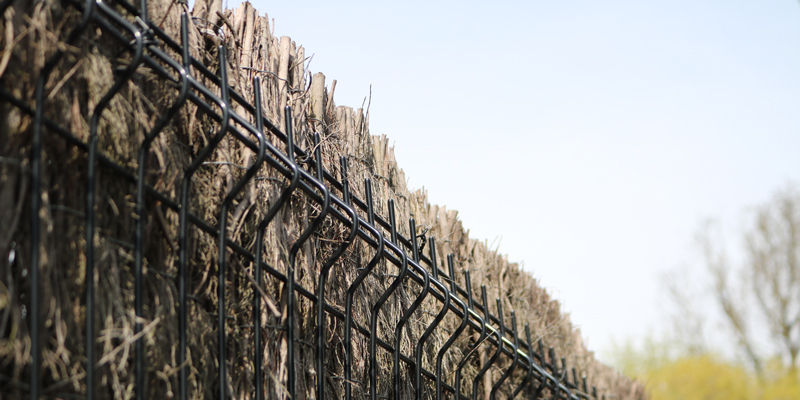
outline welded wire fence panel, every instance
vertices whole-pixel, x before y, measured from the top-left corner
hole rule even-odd
[[[167,34],[141,4],[89,1],[62,4],[80,12],[62,48],[49,57],[40,70],[29,72],[37,79],[32,104],[3,88],[0,99],[32,118],[29,156],[26,163],[30,201],[27,320],[31,354],[24,384],[18,376],[2,378],[16,383],[15,394],[34,399],[54,396],[59,386],[54,371],[43,367],[42,348],[55,338],[43,336],[43,307],[55,297],[40,290],[43,211],[43,152],[48,143],[61,143],[76,154],[72,167],[80,169],[83,182],[75,186],[84,208],[62,207],[75,215],[73,234],[82,236],[81,263],[75,267],[84,293],[76,311],[83,321],[83,355],[72,354],[86,372],[70,384],[87,399],[113,397],[121,393],[145,399],[147,385],[162,387],[182,399],[190,398],[199,378],[218,381],[198,396],[226,399],[234,391],[231,373],[249,375],[246,391],[257,400],[267,397],[300,398],[310,393],[297,382],[311,382],[316,399],[330,398],[333,381],[344,386],[343,398],[483,398],[480,387],[492,397],[597,399],[596,391],[540,340],[533,344],[529,326],[519,327],[513,310],[509,321],[498,298],[491,313],[485,286],[476,299],[468,270],[457,278],[454,257],[447,255],[447,265],[437,265],[437,241],[417,234],[416,221],[396,221],[394,200],[388,200],[384,217],[376,211],[371,180],[363,181],[363,200],[355,195],[347,157],[340,158],[337,173],[323,168],[323,146],[317,133],[303,151],[296,141],[292,109],[287,106],[279,123],[264,116],[271,99],[263,93],[260,77],[253,78],[251,99],[231,88],[226,46],[216,46],[214,60],[199,61],[190,51],[190,35],[196,23],[183,13],[177,38]],[[94,46],[98,49],[118,49],[119,53],[102,56],[117,59],[115,72],[93,105],[84,135],[47,110],[52,71],[72,55],[67,46]],[[151,116],[150,127],[132,138],[134,158],[123,160],[107,156],[104,135],[107,114],[120,112],[118,100],[132,86],[153,78],[167,83],[169,104]],[[155,149],[166,128],[186,122],[180,114],[190,108],[213,129],[204,133],[201,143],[189,143],[171,191],[149,184]],[[134,314],[129,333],[113,338],[98,329],[98,309],[113,306],[115,293],[97,289],[114,270],[104,268],[107,258],[116,256],[98,244],[113,241],[129,259]],[[96,372],[107,364],[108,346],[127,349],[120,341],[133,347],[131,373],[135,378],[131,391],[108,389],[115,384]],[[174,310],[155,324],[145,299],[154,295],[154,274],[160,274],[174,295]],[[215,193],[222,195],[219,204],[204,208],[195,195],[205,176],[236,167],[237,171]],[[171,371],[153,372],[147,364],[152,340],[174,340],[178,345]],[[326,289],[335,264],[355,267],[355,278],[344,289],[344,307],[328,301]],[[283,248],[266,248],[267,238],[287,224],[286,209],[299,209],[305,217],[299,229],[286,235]],[[256,182],[278,181],[270,196],[255,200],[269,206],[257,214],[241,206]],[[160,268],[152,243],[157,224],[164,232],[166,246],[176,255],[175,269]],[[341,235],[318,260],[305,250],[322,229],[338,229]],[[202,361],[189,351],[197,345],[186,331],[201,323],[208,328],[202,346],[215,348],[214,357]],[[401,297],[405,299],[390,337],[378,335],[381,314]],[[357,297],[378,272],[384,285],[364,314]],[[405,333],[425,302],[436,304],[418,338]],[[249,151],[248,164],[239,167],[218,161],[216,155],[233,147]],[[266,358],[264,339],[278,337],[283,341],[285,359]],[[298,276],[298,268],[309,259],[318,272],[312,286],[300,284],[310,278]],[[133,217],[125,224],[103,215],[118,215],[121,202],[132,203]],[[192,306],[201,301],[214,321],[189,320]],[[344,332],[341,346],[330,345],[326,334],[335,325]],[[442,360],[460,350],[455,370],[445,374]],[[270,284],[285,288],[279,305],[272,304]],[[252,347],[229,340],[229,332],[252,338]],[[198,298],[196,279],[211,283],[203,299]],[[246,235],[230,231],[246,220],[254,229]],[[176,336],[158,336],[162,325],[176,326]],[[352,348],[357,335],[368,343],[365,353]],[[194,256],[199,252],[217,254],[202,265]],[[333,376],[331,364],[341,356],[341,375]],[[363,365],[364,379],[354,376],[354,364]],[[244,310],[249,319],[245,324],[231,310]],[[169,217],[176,219],[177,231],[168,233]],[[434,347],[429,340],[437,332],[444,337]],[[471,338],[467,346],[456,350],[455,342]],[[500,368],[489,383],[484,379],[488,371]],[[488,347],[487,358],[479,360],[479,350]],[[454,328],[445,332],[443,322],[450,319]],[[412,351],[403,353],[403,341],[410,342]],[[68,189],[50,188],[48,197]],[[467,364],[478,372],[464,376]],[[312,379],[297,377],[313,369]],[[313,343],[300,338],[312,332]],[[13,3],[5,0],[0,15]],[[408,238],[399,232],[408,223]]]

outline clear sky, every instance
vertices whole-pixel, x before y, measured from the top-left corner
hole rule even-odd
[[[661,272],[683,265],[697,266],[693,236],[703,218],[720,217],[735,235],[747,207],[766,201],[774,190],[790,180],[800,181],[800,4],[797,0],[547,1],[441,2],[432,0],[395,2],[347,1],[255,2],[253,6],[275,20],[274,34],[289,36],[314,56],[309,68],[337,81],[335,103],[359,108],[372,86],[371,133],[387,135],[395,143],[397,158],[412,188],[426,187],[432,202],[456,209],[472,237],[499,243],[499,250],[523,265],[561,300],[593,350],[604,350],[613,338],[637,337],[663,328]]]

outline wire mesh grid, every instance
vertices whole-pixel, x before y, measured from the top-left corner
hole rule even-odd
[[[252,335],[255,349],[261,349],[263,279],[268,276],[281,281],[288,290],[316,304],[316,399],[326,398],[326,360],[331,350],[324,341],[330,316],[344,324],[344,397],[349,400],[352,396],[353,331],[369,340],[367,395],[373,400],[383,398],[376,389],[382,366],[377,358],[378,347],[392,356],[392,387],[389,398],[402,398],[402,364],[413,374],[414,398],[471,398],[463,392],[469,386],[472,400],[478,397],[483,376],[503,358],[511,363],[494,381],[489,397],[494,400],[501,385],[508,385],[511,399],[521,394],[539,399],[546,391],[553,399],[597,399],[597,392],[573,367],[571,378],[564,358],[558,359],[552,346],[546,351],[541,339],[534,345],[527,324],[522,339],[513,310],[510,314],[511,326],[506,326],[502,300],[496,299],[496,314],[490,313],[485,286],[475,300],[468,270],[464,275],[465,288],[457,285],[453,257],[447,256],[447,272],[436,265],[437,240],[418,234],[413,217],[409,222],[409,238],[399,233],[392,199],[388,201],[386,218],[376,214],[370,179],[364,181],[365,200],[351,194],[347,158],[340,159],[340,180],[323,167],[319,134],[314,134],[312,150],[304,151],[295,144],[291,107],[285,109],[283,130],[263,115],[259,77],[254,78],[252,102],[229,87],[225,45],[218,46],[218,75],[189,54],[189,16],[182,14],[179,42],[167,34],[148,16],[144,2],[138,6],[119,0],[112,3],[90,0],[81,3],[64,3],[81,11],[82,18],[64,41],[70,46],[92,29],[99,29],[113,38],[129,58],[126,66],[115,71],[114,82],[94,107],[87,140],[82,140],[56,120],[47,118],[45,88],[50,74],[66,51],[58,50],[36,74],[35,105],[31,106],[3,89],[0,97],[33,117],[30,162],[30,209],[41,209],[42,149],[44,142],[58,137],[86,154],[87,170],[85,225],[85,276],[94,277],[97,255],[95,242],[98,170],[106,171],[135,186],[135,209],[138,216],[133,234],[135,320],[134,331],[135,398],[143,399],[146,377],[143,305],[147,202],[156,201],[179,215],[177,285],[179,345],[176,382],[180,399],[189,397],[187,355],[187,303],[192,299],[186,282],[191,232],[193,228],[217,240],[217,360],[228,360],[226,291],[229,268],[240,268],[228,256],[229,251],[253,265],[252,297]],[[105,156],[98,145],[98,126],[105,107],[133,80],[141,77],[144,71],[172,83],[177,97],[139,144],[136,171]],[[147,157],[151,145],[182,108],[191,103],[218,126],[183,170],[178,199],[147,184]],[[231,138],[252,151],[256,158],[226,191],[216,222],[190,212],[193,178],[225,138]],[[258,224],[255,246],[248,246],[228,238],[229,211],[235,200],[265,167],[283,175],[283,186]],[[286,250],[286,273],[264,260],[264,234],[282,208],[289,207],[293,197],[302,194],[317,210]],[[39,293],[39,246],[41,213],[31,211],[30,303],[31,368],[27,393],[34,399],[42,398],[41,357],[41,303],[48,300]],[[334,220],[346,228],[347,236],[321,265],[315,292],[296,283],[295,268],[300,250],[326,220]],[[372,258],[363,265],[347,291],[344,309],[326,302],[325,287],[331,268],[356,240],[374,249]],[[371,308],[368,327],[355,323],[352,308],[357,289],[380,263],[391,263],[399,271]],[[101,383],[95,374],[97,339],[95,309],[98,305],[94,279],[85,279],[85,398],[94,399]],[[383,340],[376,335],[379,312],[403,284],[415,286],[418,293],[397,322],[393,341]],[[287,375],[284,383],[287,398],[298,398],[296,383],[297,366],[294,358],[297,344],[295,295],[288,295],[284,325],[280,326],[287,338]],[[439,302],[440,310],[414,344],[413,355],[400,352],[403,329],[427,295]],[[424,369],[422,360],[426,341],[448,314],[462,321],[436,351],[435,369]],[[476,333],[478,338],[464,351],[452,381],[442,373],[442,359],[459,337]],[[263,399],[268,384],[262,352],[252,351],[253,397]],[[462,369],[467,362],[474,362],[480,346],[494,348],[470,382],[463,382]],[[228,398],[227,362],[216,363],[217,399]],[[194,73],[217,86],[208,88]],[[7,1],[0,5],[1,14],[13,2]],[[234,110],[244,110],[251,115],[241,115]]]

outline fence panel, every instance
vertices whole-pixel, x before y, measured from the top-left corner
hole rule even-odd
[[[265,117],[260,77],[253,78],[254,96],[250,100],[230,86],[226,46],[217,46],[217,74],[190,53],[190,17],[182,14],[179,39],[171,38],[142,7],[121,0],[110,2],[88,0],[82,3],[64,1],[65,7],[79,9],[81,17],[65,40],[67,46],[89,46],[99,30],[106,49],[111,41],[125,56],[126,64],[118,67],[112,83],[94,106],[86,138],[46,115],[50,74],[70,54],[67,49],[56,51],[39,71],[30,71],[37,79],[33,105],[2,88],[0,98],[33,118],[29,171],[30,205],[30,273],[29,326],[31,349],[28,384],[21,392],[35,399],[49,396],[42,384],[42,342],[42,306],[51,299],[40,291],[40,242],[42,222],[43,146],[58,139],[85,155],[84,276],[85,362],[85,398],[93,399],[104,384],[95,373],[98,361],[97,307],[106,307],[97,297],[96,266],[105,255],[98,253],[96,236],[104,229],[96,213],[108,200],[98,186],[100,172],[128,185],[136,216],[133,231],[120,234],[132,237],[133,291],[135,318],[131,339],[134,350],[135,398],[145,398],[147,338],[145,297],[147,292],[148,224],[158,212],[156,203],[178,215],[177,275],[173,277],[177,291],[177,375],[171,379],[181,399],[190,398],[189,340],[190,274],[195,236],[204,234],[216,241],[216,371],[211,374],[217,381],[215,398],[226,399],[231,385],[228,359],[249,358],[254,399],[268,398],[267,386],[282,385],[288,398],[301,398],[297,387],[299,332],[302,319],[313,318],[316,338],[313,346],[317,400],[330,395],[326,388],[334,378],[343,381],[345,399],[351,399],[357,383],[372,400],[383,398],[378,385],[390,386],[389,398],[478,398],[483,376],[491,369],[506,366],[491,385],[490,399],[502,392],[514,397],[540,398],[545,392],[555,399],[597,399],[596,390],[558,358],[551,346],[546,354],[543,342],[532,343],[530,328],[525,324],[523,338],[513,310],[510,314],[511,325],[507,327],[501,299],[496,299],[496,314],[491,314],[485,287],[481,287],[480,302],[475,299],[468,270],[464,272],[463,288],[457,282],[454,256],[448,254],[446,270],[437,265],[437,240],[419,234],[413,218],[408,221],[408,237],[400,234],[393,200],[389,199],[385,218],[376,213],[371,179],[363,181],[364,200],[352,192],[347,157],[340,158],[339,175],[323,168],[323,148],[319,134],[314,134],[312,144],[305,152],[295,142],[293,112],[287,105],[282,125]],[[125,163],[104,155],[100,133],[104,113],[133,81],[155,78],[170,83],[172,102],[163,113],[153,116],[153,125],[137,144],[135,162]],[[180,173],[179,196],[148,184],[148,159],[161,134],[189,106],[217,127],[191,153]],[[223,196],[216,216],[197,209],[193,192],[203,168],[216,163],[211,157],[233,142],[255,156],[221,192]],[[325,224],[338,226],[344,236],[322,260],[316,260],[318,279],[314,288],[304,287],[296,277],[300,253]],[[253,354],[230,354],[228,288],[233,286],[252,295],[249,312]],[[331,270],[354,246],[365,249],[355,279],[347,285],[344,309],[325,300]],[[296,206],[299,197],[311,211],[303,228],[281,249],[265,249],[266,235],[281,223],[282,210]],[[382,265],[393,265],[397,272],[369,309],[368,326],[355,322],[357,295],[368,278]],[[263,347],[266,328],[286,336],[285,378],[276,383],[266,372]],[[258,200],[272,205],[261,215],[235,213],[244,192],[259,179],[279,181],[282,186],[270,198]],[[288,293],[280,326],[266,326],[266,278],[282,283]],[[389,341],[378,334],[381,311],[400,296],[407,296],[411,304],[403,310]],[[417,340],[404,334],[405,327],[426,300],[439,305]],[[368,341],[367,383],[355,382],[352,369],[359,355],[353,348],[353,331]],[[228,225],[232,218],[246,219],[256,227],[252,244],[233,239]],[[463,351],[454,374],[444,374],[443,359],[456,342],[478,335]],[[326,344],[326,330],[343,323],[344,344],[340,350]],[[331,376],[327,362],[339,351],[343,351],[343,376]],[[245,263],[253,265],[247,288],[231,277],[231,269],[246,274]],[[278,251],[285,262],[285,272],[264,258],[266,253]],[[314,304],[311,316],[298,315],[300,297]],[[465,365],[477,363],[479,372],[468,382],[461,373]],[[437,330],[446,340],[432,349],[427,343]],[[489,356],[481,365],[476,354],[481,346],[490,346]],[[403,339],[413,340],[413,353],[404,354],[401,346]],[[442,323],[448,318],[455,320],[455,328],[444,333]],[[391,382],[381,382],[382,370],[391,370]],[[379,358],[379,351],[391,357],[391,367]],[[436,360],[431,370],[424,368],[424,360]],[[1,4],[1,16],[13,1]]]

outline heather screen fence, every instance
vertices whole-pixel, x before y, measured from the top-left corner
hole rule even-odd
[[[227,45],[205,40],[205,60],[190,49],[192,30],[209,22],[181,12],[176,38],[163,29],[164,16],[148,15],[146,6],[120,1],[61,2],[67,34],[38,70],[31,71],[33,102],[3,86],[1,101],[31,122],[24,131],[25,159],[4,158],[4,169],[21,171],[17,187],[26,189],[27,229],[10,244],[8,270],[16,270],[16,291],[25,295],[22,333],[30,338],[23,362],[3,369],[2,380],[12,395],[27,398],[146,398],[154,394],[173,394],[181,399],[207,397],[223,399],[246,393],[248,398],[467,398],[597,399],[597,390],[526,325],[518,326],[516,313],[504,313],[504,299],[489,300],[485,286],[474,293],[469,269],[458,275],[457,258],[442,253],[442,244],[413,219],[397,221],[394,199],[374,201],[373,178],[352,167],[350,157],[325,155],[326,138],[317,133],[297,137],[293,110],[262,92],[264,78],[282,84],[273,75],[253,73],[248,95],[234,89]],[[101,92],[92,94],[93,86],[75,89],[72,103],[54,104],[73,80],[71,65],[98,63],[112,72]],[[74,330],[65,335],[52,323],[49,305],[62,302],[56,286],[48,282],[60,273],[81,296],[74,296]],[[49,228],[72,233],[62,238],[74,256],[54,261],[46,248],[63,245],[41,241]],[[127,115],[121,101],[145,103],[158,92],[139,123]],[[199,139],[187,140],[176,125],[193,125],[194,121],[206,131]],[[126,310],[113,311],[115,301],[131,306],[130,324],[125,326]],[[76,124],[61,115],[70,112],[85,116],[85,125]],[[173,178],[166,184],[152,175],[159,167]],[[114,138],[134,131],[119,152]],[[58,169],[81,173],[59,182]],[[218,154],[243,154],[240,162],[226,161]],[[7,15],[14,1],[6,0],[0,6],[0,15]],[[140,98],[129,88],[151,85]],[[267,106],[282,111],[272,119],[265,116]],[[111,338],[107,325],[128,332]],[[160,356],[171,369],[151,365]],[[56,212],[68,222],[49,224]],[[162,161],[174,147],[176,162]],[[171,2],[169,12],[177,12],[184,4]],[[204,189],[216,200],[197,199]],[[164,145],[167,130],[177,143]],[[52,360],[71,353],[72,362]],[[74,372],[57,366],[80,364]]]

